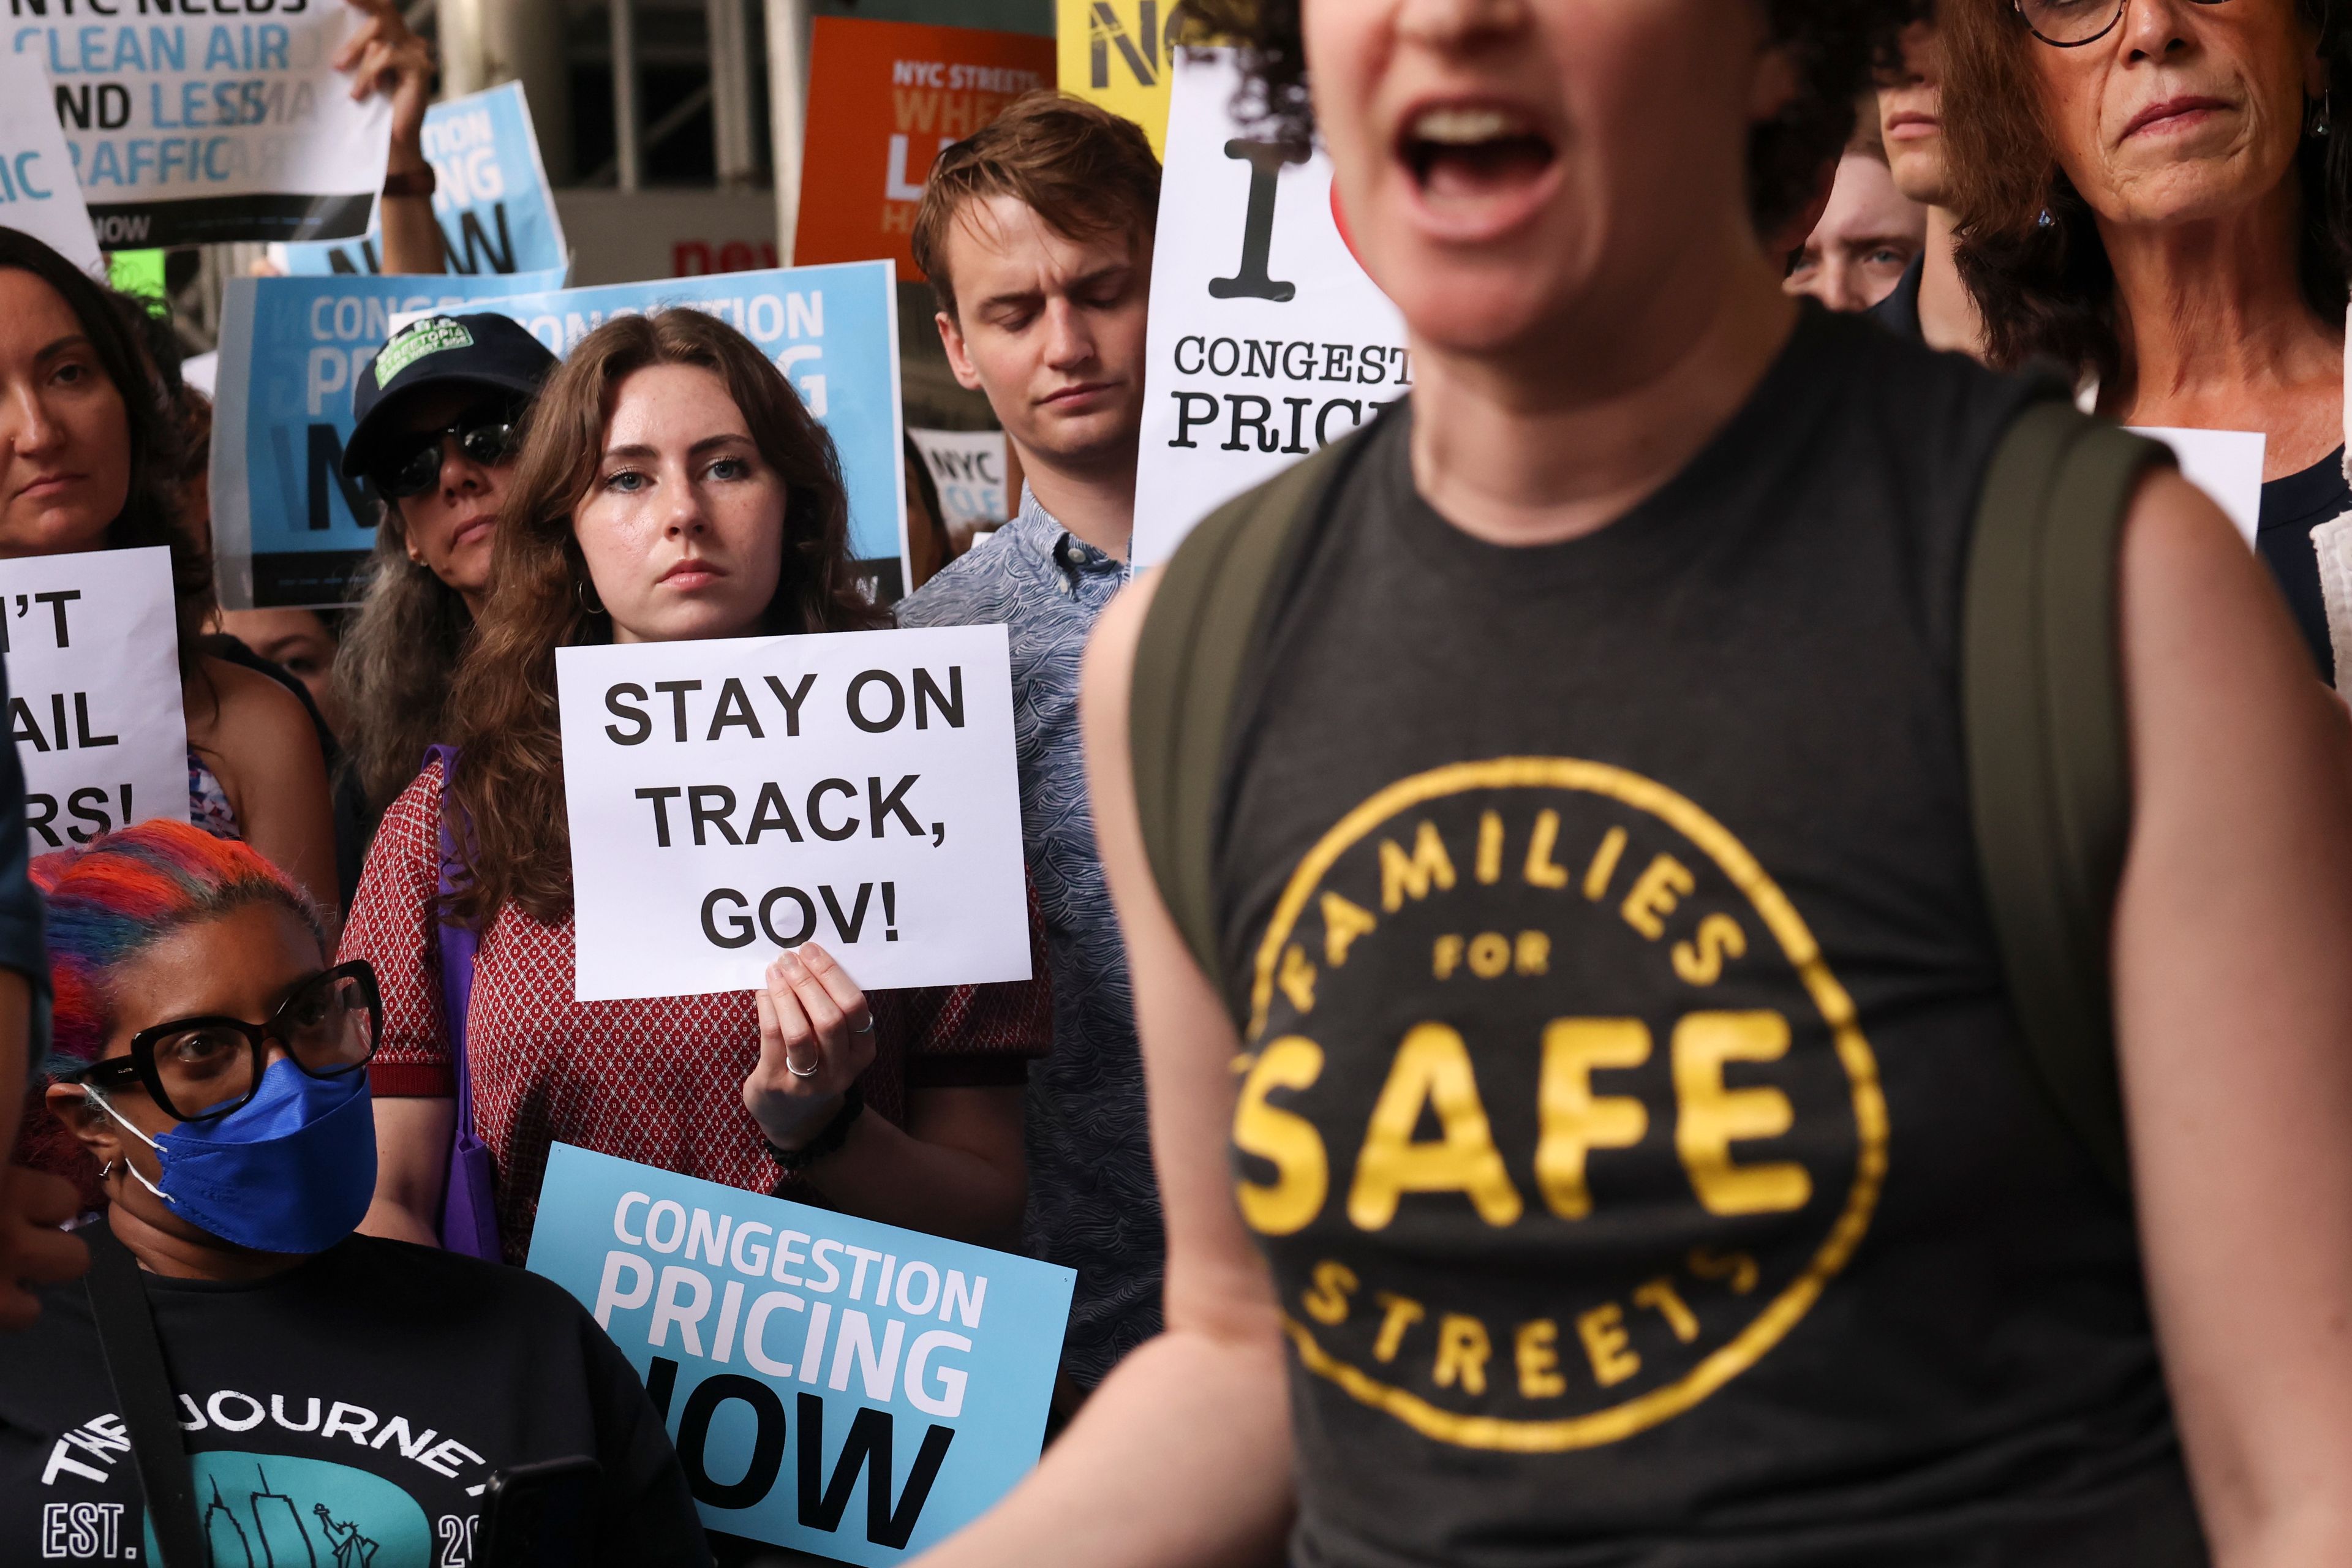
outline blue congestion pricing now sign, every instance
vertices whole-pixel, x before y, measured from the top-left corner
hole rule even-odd
[[[1001,1499],[1037,1461],[1076,1278],[1069,1269],[683,1176],[559,1143],[550,1154],[528,1265],[586,1303],[643,1378],[673,1437],[705,1524],[714,1530],[860,1564],[898,1564],[944,1539]]]
[[[557,272],[528,275],[338,276],[230,279],[225,287],[210,471],[214,533],[220,592],[228,608],[339,605],[352,600],[352,576],[373,545],[378,507],[363,480],[344,479],[339,465],[352,427],[352,386],[404,312],[466,313],[485,309],[482,297],[562,280]]]

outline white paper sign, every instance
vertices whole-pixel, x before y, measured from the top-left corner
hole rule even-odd
[[[2263,433],[2179,427],[2131,427],[2133,433],[2166,443],[2175,452],[2182,475],[2206,491],[2231,520],[2251,549],[2254,546],[2259,520],[2266,437]]]
[[[557,668],[576,911],[578,1000],[609,1000],[753,989],[778,951],[817,940],[868,990],[1026,979],[1030,973],[1027,910],[1006,630],[991,626],[560,648]]]
[[[46,71],[37,58],[0,49],[0,225],[33,235],[91,274],[103,277],[103,265],[70,157],[51,106],[51,89]]]
[[[362,233],[386,167],[392,108],[383,92],[355,103],[331,59],[365,15],[340,0],[211,6],[73,4],[71,0],[13,0],[5,47],[47,70],[54,110],[102,247],[110,249],[339,237]]]
[[[29,846],[36,855],[155,816],[188,820],[187,752],[169,553],[163,546],[0,561],[0,651],[5,651],[10,724],[26,779]]]
[[[992,527],[1009,519],[1018,501],[1009,490],[1006,437],[999,431],[947,431],[909,427],[908,434],[922,455],[940,497],[942,522],[949,528]]]
[[[1334,218],[1328,157],[1275,147],[1235,121],[1230,110],[1239,76],[1230,49],[1185,49],[1175,67],[1153,263],[1146,396],[1139,455],[1133,555],[1139,570],[1166,558],[1191,526],[1221,503],[1347,433],[1411,389],[1412,370],[1402,317],[1352,257]]]

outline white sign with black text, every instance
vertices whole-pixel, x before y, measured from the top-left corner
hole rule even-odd
[[[86,271],[103,277],[103,264],[77,176],[51,101],[51,83],[37,57],[0,48],[0,225],[34,235]]]
[[[950,431],[909,427],[907,433],[922,456],[940,498],[942,522],[950,530],[996,526],[1010,518],[1019,503],[1009,484],[1006,438],[1001,431]]]
[[[556,658],[576,911],[577,999],[587,1001],[752,990],[777,952],[816,940],[867,990],[1028,979],[1030,946],[1006,630],[992,626],[562,648]]]
[[[100,833],[156,816],[187,821],[187,749],[169,551],[162,547],[13,559],[0,563],[0,651],[5,654],[10,725],[26,780],[28,841],[34,855],[88,841]]]
[[[1240,79],[1230,49],[1183,49],[1174,68],[1162,191],[1156,232],[1133,553],[1139,570],[1164,560],[1192,525],[1221,503],[1352,430],[1411,390],[1412,368],[1402,317],[1349,250],[1335,214],[1328,156],[1268,142],[1234,119],[1231,105]]]

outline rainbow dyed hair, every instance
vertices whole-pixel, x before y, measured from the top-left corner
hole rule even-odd
[[[100,1059],[114,1025],[108,977],[122,963],[174,931],[257,903],[274,903],[299,916],[324,943],[324,924],[310,900],[288,878],[243,842],[218,838],[183,822],[157,819],[100,836],[85,846],[40,856],[31,862],[30,878],[47,897],[47,944],[54,992],[52,1040],[45,1069],[53,1074],[75,1071]]]

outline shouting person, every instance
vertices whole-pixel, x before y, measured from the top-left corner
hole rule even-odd
[[[1088,1389],[1157,1327],[1163,1248],[1131,999],[1123,951],[1104,885],[1085,784],[1076,706],[1080,654],[1097,616],[1129,579],[1159,164],[1139,128],[1081,100],[1037,93],[940,156],[913,228],[915,251],[938,296],[938,327],[959,381],[987,395],[1026,476],[1018,516],[899,607],[904,626],[1005,624],[1011,643],[1026,856],[1046,922],[1055,1005],[1055,1051],[1033,1070],[1024,1113],[1030,1189],[1025,1239],[1037,1256],[1078,1272],[1064,1362],[1071,1379]]]
[[[1760,244],[1845,136],[1874,53],[1909,8],[1898,0],[1259,0],[1200,7],[1244,41],[1276,134],[1320,132],[1362,261],[1406,321],[1417,378],[1409,404],[1215,516],[1103,617],[1083,690],[1094,808],[1134,976],[1170,1250],[1165,1331],[1122,1363],[1024,1485],[926,1566],[1058,1561],[1139,1565],[1264,1561],[1360,1564],[2279,1564],[2352,1556],[2352,746],[2262,570],[2219,510],[2146,445],[2078,414],[2049,383],[2011,380],[1786,296]],[[2038,1007],[1985,855],[2026,843],[1979,835],[1959,669],[1975,493],[2048,439],[2102,458],[2101,511],[2053,504],[2047,524],[2090,558],[2065,605],[2104,604],[2116,761],[2127,786],[2105,919],[2084,955],[2114,1014],[2115,1138],[2039,1079]],[[1246,583],[1259,610],[1238,636],[1213,588]],[[2131,0],[2132,15],[2226,12]]]

